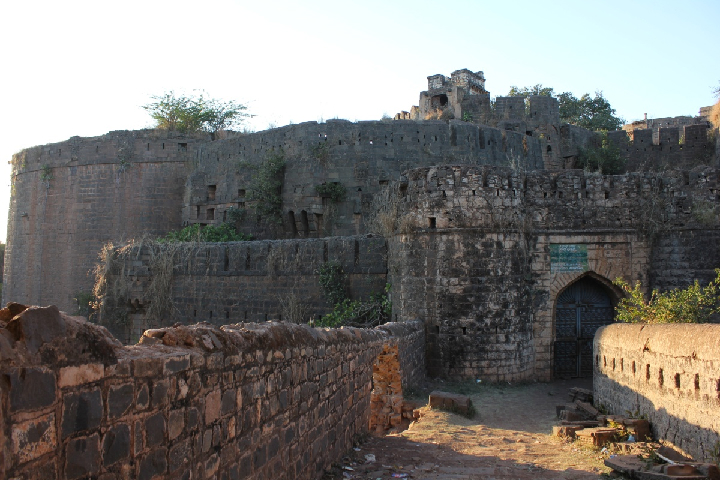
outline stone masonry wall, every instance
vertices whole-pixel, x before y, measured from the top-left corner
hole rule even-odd
[[[595,354],[594,395],[596,405],[602,405],[612,413],[623,414],[629,411],[637,415],[646,415],[651,423],[653,433],[657,438],[671,443],[699,461],[715,462],[713,450],[720,440],[720,325],[697,324],[646,325],[640,324],[615,324],[604,327],[596,333],[594,344]]]
[[[49,479],[103,478],[171,479],[192,478],[316,479],[351,447],[356,436],[370,430],[370,397],[374,364],[385,347],[406,349],[423,341],[420,323],[388,324],[373,330],[351,329],[327,330],[281,323],[227,325],[220,328],[205,324],[148,331],[138,346],[123,347],[102,328],[85,322],[82,318],[64,316],[55,307],[31,308],[2,323],[0,370],[3,382],[0,416],[0,468],[4,478]],[[400,365],[406,373],[418,371],[414,366]],[[5,308],[0,315],[7,319],[12,314]]]
[[[383,238],[363,236],[291,240],[193,244],[177,245],[172,259],[173,271],[168,294],[173,305],[163,318],[149,318],[146,314],[150,302],[157,299],[157,290],[151,287],[158,278],[154,269],[162,267],[154,263],[166,245],[139,244],[125,253],[122,262],[114,267],[106,279],[111,284],[120,281],[127,286],[125,298],[111,298],[117,290],[109,288],[107,302],[121,304],[123,312],[130,310],[126,323],[113,323],[110,318],[101,319],[123,342],[136,341],[145,329],[171,325],[177,321],[186,324],[204,321],[217,325],[239,322],[288,321],[307,322],[329,312],[333,306],[327,304],[320,287],[319,269],[326,262],[339,262],[346,275],[346,290],[351,299],[368,299],[370,295],[384,292],[387,276],[386,242]],[[294,313],[303,318],[288,318],[295,306]]]
[[[345,120],[330,120],[325,123],[307,122],[206,144],[202,147],[196,168],[188,179],[183,209],[183,223],[217,224],[227,219],[227,210],[234,208],[248,210],[242,229],[261,238],[302,238],[361,234],[367,231],[367,216],[371,213],[373,200],[389,182],[400,178],[402,172],[410,168],[450,163],[508,165],[513,162],[527,169],[543,169],[543,155],[539,140],[525,135],[460,121],[374,121],[353,123]],[[269,223],[255,217],[249,199],[254,171],[250,166],[259,164],[270,155],[282,155],[286,162],[282,193],[282,226]],[[346,190],[346,198],[337,205],[318,194],[314,187],[328,183],[340,183]]]
[[[3,297],[31,304],[56,304],[65,310],[74,312],[78,308],[74,298],[81,292],[89,292],[95,280],[88,273],[95,265],[100,248],[108,241],[118,242],[148,234],[163,234],[180,226],[183,187],[187,174],[185,163],[194,154],[198,139],[150,131],[119,131],[95,138],[74,137],[64,142],[27,149],[13,156],[12,190],[9,215]]]
[[[611,176],[588,174],[581,171],[537,172],[527,175],[510,169],[456,166],[409,170],[407,183],[395,185],[398,232],[388,240],[388,267],[394,312],[398,319],[422,318],[426,323],[428,375],[506,381],[553,378],[555,304],[559,294],[575,281],[590,275],[615,303],[622,294],[611,282],[620,276],[632,284],[639,280],[646,289],[684,287],[696,279],[705,283],[714,277],[714,268],[720,267],[720,230],[718,226],[718,171],[710,169],[664,175],[646,173]],[[566,270],[553,264],[551,251],[557,245],[577,245],[585,251],[583,263]],[[711,212],[706,218],[698,212]]]

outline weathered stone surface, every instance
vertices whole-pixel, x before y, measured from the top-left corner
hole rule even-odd
[[[55,415],[52,413],[39,418],[19,423],[12,428],[12,441],[13,457],[18,464],[24,463],[39,457],[56,449],[57,445],[57,437],[55,423]]]
[[[108,397],[108,414],[110,418],[117,418],[125,414],[133,403],[134,399],[134,388],[133,384],[130,383],[126,384],[109,386]]]
[[[6,328],[14,334],[16,340],[23,341],[27,347],[28,351],[32,354],[36,353],[43,344],[51,342],[56,338],[64,336],[67,331],[65,323],[61,317],[59,309],[55,305],[47,307],[31,307],[24,310],[8,323]]]
[[[101,457],[99,443],[99,436],[96,434],[89,437],[85,437],[73,439],[68,442],[65,469],[65,477],[69,480],[97,474],[100,468],[100,463]]]
[[[467,414],[472,406],[470,398],[464,395],[449,393],[450,392],[434,391],[429,394],[429,405],[433,408],[438,408],[458,412],[456,413]]]
[[[167,448],[159,448],[149,453],[143,457],[139,464],[137,479],[140,480],[151,480],[154,476],[164,474],[168,468],[167,459]]]
[[[50,406],[56,401],[56,381],[55,376],[52,372],[38,368],[21,368],[12,370],[7,376],[10,383],[10,407],[11,411],[28,410]]]
[[[99,426],[102,420],[103,414],[103,405],[100,388],[88,391],[63,395],[62,436],[64,438],[74,433],[95,428]]]
[[[147,418],[144,426],[146,434],[147,444],[149,447],[153,447],[162,444],[165,439],[166,424],[163,412],[160,412]]]
[[[104,365],[100,364],[86,364],[88,365],[63,367],[60,371],[58,385],[60,388],[71,387],[93,382],[100,380],[104,375]]]
[[[103,438],[102,448],[103,454],[103,465],[107,467],[118,461],[128,458],[130,455],[131,436],[130,438],[130,427],[124,424],[120,424],[109,429],[105,434]]]

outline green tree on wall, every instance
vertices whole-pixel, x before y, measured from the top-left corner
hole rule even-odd
[[[233,101],[224,101],[205,97],[202,93],[198,96],[176,95],[172,90],[164,95],[150,97],[155,101],[143,106],[156,122],[156,128],[184,133],[208,132],[214,137],[216,133],[222,130],[231,130],[240,126],[246,120],[254,115],[246,113],[247,106]]]
[[[526,97],[535,95],[555,97],[559,100],[560,118],[562,122],[579,126],[594,131],[610,131],[619,129],[626,121],[615,115],[616,110],[612,108],[609,102],[603,95],[601,91],[596,92],[594,97],[587,93],[578,98],[570,92],[566,92],[556,95],[553,88],[543,87],[541,83],[528,87],[522,87],[512,86],[507,96],[519,96]]]

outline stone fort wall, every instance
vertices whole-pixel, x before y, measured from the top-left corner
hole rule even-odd
[[[186,163],[195,153],[199,139],[149,131],[125,132],[121,131],[94,138],[74,137],[64,142],[27,149],[13,156],[12,189],[9,212],[3,299],[32,304],[57,304],[67,311],[75,311],[76,305],[73,299],[80,291],[91,291],[94,280],[89,274],[98,260],[97,255],[105,242],[119,242],[147,234],[160,235],[180,226],[183,188],[187,175]]]
[[[0,467],[7,478],[46,479],[109,478],[217,478],[314,479],[351,448],[357,435],[391,426],[402,402],[402,389],[398,377],[408,386],[423,379],[423,332],[420,323],[388,324],[373,330],[351,329],[328,330],[278,323],[227,325],[221,328],[203,324],[150,331],[137,346],[123,347],[102,328],[59,313],[56,307],[27,309],[8,323],[1,338],[15,338],[15,345],[3,345],[1,371],[4,382],[0,423]],[[377,414],[386,410],[394,413],[390,417]]]
[[[145,235],[161,235],[191,223],[211,224],[224,222],[231,207],[249,210],[241,229],[255,234],[256,238],[306,238],[365,233],[372,201],[387,183],[400,177],[401,171],[414,166],[454,162],[501,165],[513,162],[529,169],[543,168],[540,141],[523,135],[462,122],[351,122],[338,120],[320,124],[312,122],[211,142],[205,137],[194,138],[156,131],[116,132],[93,138],[74,137],[65,142],[27,149],[13,156],[13,186],[8,224],[7,262],[3,298],[34,304],[56,304],[68,311],[75,311],[77,293],[90,291],[94,281],[90,273],[105,242],[118,243]],[[271,154],[282,154],[287,164],[283,179],[281,225],[255,219],[248,198],[253,169]],[[347,199],[335,205],[316,193],[315,185],[338,182],[347,188]]]
[[[623,414],[628,412],[648,416],[655,438],[669,442],[699,461],[716,462],[714,450],[720,439],[720,325],[673,324],[667,325],[614,324],[601,328],[595,337],[594,394],[596,405],[603,405],[610,413]]]
[[[162,318],[148,318],[148,306],[160,295],[151,283],[166,280],[158,279],[160,266],[155,261],[163,252],[164,245],[138,243],[115,262],[107,278],[109,285],[121,284],[122,298],[115,297],[116,287],[109,288],[107,302],[128,315],[116,322],[111,313],[101,320],[124,343],[137,341],[146,329],[172,325],[177,322],[188,324],[204,321],[217,326],[240,322],[289,321],[306,323],[332,310],[321,292],[319,271],[322,265],[331,262],[339,264],[345,275],[344,288],[351,299],[366,300],[373,294],[383,294],[387,280],[387,246],[384,238],[361,236],[318,239],[274,240],[222,243],[182,244],[172,252],[172,278],[168,279],[169,287],[163,294],[169,297],[171,305]]]
[[[639,281],[647,288],[685,287],[695,279],[705,283],[715,277],[714,268],[720,266],[720,233],[718,226],[718,172],[714,168],[666,175],[643,173],[609,176],[573,171],[523,173],[503,168],[449,166],[418,169],[407,172],[407,184],[399,185],[398,223],[403,229],[388,239],[388,280],[392,285],[393,310],[399,321],[422,317],[426,323],[428,375],[508,381],[531,379],[552,379],[555,331],[555,306],[558,295],[576,280],[588,276],[601,283],[615,302],[621,293],[610,283],[619,276],[632,283]],[[567,270],[553,263],[552,250],[557,245],[572,245],[586,252],[583,264]],[[712,219],[699,215],[710,210]]]

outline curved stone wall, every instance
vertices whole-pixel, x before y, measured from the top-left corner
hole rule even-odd
[[[54,303],[71,313],[77,310],[75,298],[79,292],[90,292],[94,281],[89,273],[95,265],[100,248],[108,241],[118,242],[148,234],[162,234],[179,227],[184,182],[187,176],[186,163],[194,154],[198,139],[146,131],[117,131],[100,137],[88,138],[74,137],[65,142],[27,149],[13,156],[12,191],[9,214],[3,298],[34,304]]]

